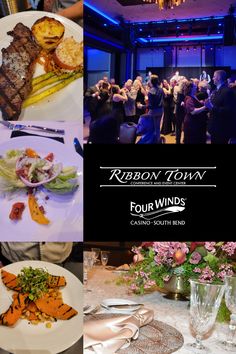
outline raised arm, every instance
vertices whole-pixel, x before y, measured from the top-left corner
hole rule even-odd
[[[67,8],[61,10],[57,12],[57,14],[65,17],[69,19],[76,19],[83,18],[83,1],[79,1],[72,5]]]

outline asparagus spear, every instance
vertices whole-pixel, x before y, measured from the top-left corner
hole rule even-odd
[[[68,78],[63,80],[59,83],[37,94],[32,96],[29,96],[23,103],[23,108],[25,108],[33,104],[38,102],[47,97],[57,92],[65,87],[75,80],[81,77],[82,77],[83,74],[81,73],[76,73]]]

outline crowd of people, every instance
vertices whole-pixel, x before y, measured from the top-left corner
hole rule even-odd
[[[122,124],[136,125],[136,133],[142,137],[136,143],[160,143],[164,141],[161,137],[169,134],[175,137],[176,144],[205,144],[209,135],[212,144],[227,144],[236,137],[236,81],[227,78],[226,72],[218,69],[214,74],[211,85],[209,76],[204,70],[199,78],[188,79],[176,72],[169,81],[165,79],[160,82],[158,76],[149,72],[145,80],[139,74],[134,80],[128,79],[122,87],[116,84],[114,79],[110,80],[105,76],[85,92],[85,103],[91,117],[90,132],[98,128],[100,132],[104,130],[104,135],[99,142],[119,142],[119,131]],[[108,122],[110,127],[113,119],[113,133],[116,138],[105,141],[106,137],[110,135],[105,126]]]

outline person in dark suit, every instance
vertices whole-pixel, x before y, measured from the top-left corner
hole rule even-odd
[[[98,97],[102,88],[103,80],[99,80],[97,84],[88,88],[85,94],[85,102],[91,117],[91,121],[96,120],[97,118],[97,111]]]
[[[213,81],[216,86],[216,90],[212,94],[209,100],[206,101],[205,105],[210,111],[210,118],[209,131],[211,135],[211,144],[227,144],[232,137],[236,137],[236,102],[233,90],[226,86],[226,71],[220,70],[214,72]]]

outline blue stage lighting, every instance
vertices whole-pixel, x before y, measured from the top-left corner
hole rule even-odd
[[[172,37],[154,38],[152,39],[138,38],[139,42],[146,43],[161,43],[174,42],[193,41],[198,41],[205,40],[203,41],[210,40],[218,40],[223,38],[223,34],[217,34],[219,35],[203,36],[190,36],[177,37]]]
[[[90,4],[86,1],[84,1],[83,4],[98,14],[102,16],[111,22],[116,25],[119,25],[119,22],[110,17],[106,14],[100,10],[98,9],[94,6]]]
[[[84,33],[85,38],[86,36],[96,40],[100,42],[103,42],[104,43],[122,50],[124,49],[124,47],[118,44],[111,41],[97,36],[86,31]]]

